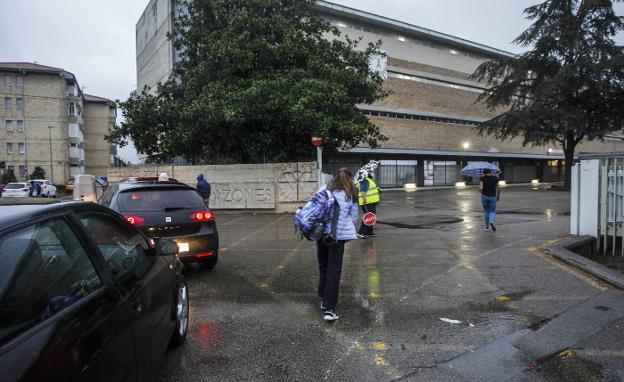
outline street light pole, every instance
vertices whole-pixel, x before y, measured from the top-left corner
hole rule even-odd
[[[51,183],[54,184],[54,180],[53,163],[52,144],[51,131],[54,126],[50,125],[48,126],[49,130],[49,139],[50,159],[50,168],[51,172],[50,179]]]
[[[322,185],[322,146],[324,142],[324,141],[321,137],[317,137],[313,136],[311,139],[311,143],[316,147],[317,159],[317,185],[319,189]]]

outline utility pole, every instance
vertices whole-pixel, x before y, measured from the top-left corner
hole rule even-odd
[[[53,161],[52,146],[52,142],[51,131],[54,126],[50,125],[48,126],[49,130],[49,139],[50,159],[50,171],[51,169],[50,176],[50,180],[52,184],[55,184],[54,179]]]

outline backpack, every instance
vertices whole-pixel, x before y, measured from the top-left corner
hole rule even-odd
[[[325,232],[330,220],[333,220],[333,228],[332,233],[333,237],[327,238],[335,241],[337,221],[339,213],[339,206],[332,193],[324,188],[313,195],[304,207],[298,208],[294,216],[295,233],[300,232],[301,236],[311,241],[317,241],[326,238]]]

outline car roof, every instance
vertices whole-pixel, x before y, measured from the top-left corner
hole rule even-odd
[[[128,190],[136,190],[140,189],[145,190],[172,189],[189,190],[194,190],[194,188],[184,183],[174,182],[137,182],[125,181],[119,183],[119,190],[120,192]]]
[[[28,182],[11,182],[7,183],[7,185],[12,184],[25,184]]]
[[[42,216],[58,213],[64,211],[82,209],[99,209],[113,212],[112,211],[95,203],[77,201],[45,200],[41,201],[37,199],[16,202],[12,201],[3,201],[0,197],[0,232],[19,224],[35,219]]]

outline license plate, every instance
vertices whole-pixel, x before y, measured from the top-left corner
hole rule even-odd
[[[189,243],[178,243],[179,252],[189,252]]]

